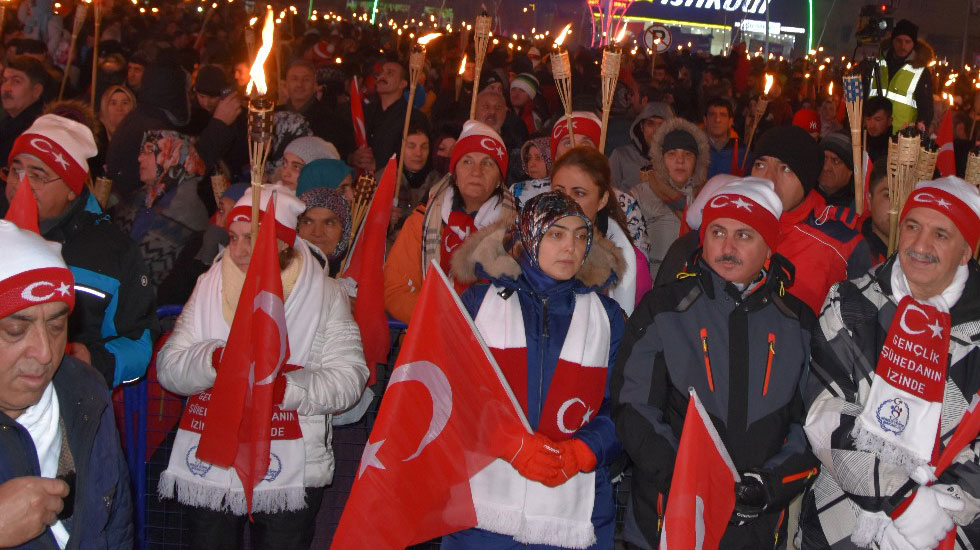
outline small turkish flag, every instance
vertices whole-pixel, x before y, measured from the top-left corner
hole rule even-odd
[[[273,193],[263,216],[225,348],[221,358],[204,429],[201,435],[197,455],[198,459],[223,468],[234,466],[243,487],[249,512],[251,512],[253,488],[265,477],[270,461],[271,421],[274,404],[273,385],[289,355],[283,292],[276,240],[275,197]]]
[[[21,229],[40,234],[38,205],[32,189],[27,180],[26,176],[22,176],[17,189],[12,199],[6,215],[5,220],[13,223]]]
[[[366,132],[365,119],[363,111],[363,102],[362,95],[359,89],[356,75],[352,81],[350,89],[350,101],[352,121],[354,132],[356,146],[359,148],[368,146]]]
[[[953,122],[952,118],[953,108],[948,108],[940,123],[937,131],[936,142],[939,149],[936,165],[936,169],[939,171],[940,177],[952,176],[956,176],[956,166],[953,139]]]
[[[372,430],[361,459],[359,470],[331,547],[337,549],[370,548],[374,550],[398,549],[478,525],[469,482],[470,478],[496,459],[491,444],[494,434],[531,432],[504,378],[437,263],[433,262],[422,288],[421,294]],[[383,525],[378,525],[378,517],[383,517]]]
[[[659,550],[697,550],[718,548],[730,520],[735,504],[734,484],[741,479],[711,420],[692,388],[676,459],[660,543]]]
[[[363,349],[369,372],[368,386],[375,385],[377,364],[387,362],[390,345],[390,335],[384,303],[384,275],[383,271],[387,234],[394,200],[397,165],[394,154],[388,162],[370,204],[363,226],[355,239],[348,266],[342,276],[356,280],[358,292],[352,316],[360,329]]]

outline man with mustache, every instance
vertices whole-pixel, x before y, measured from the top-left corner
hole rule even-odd
[[[384,62],[376,76],[376,93],[365,97],[364,112],[368,146],[356,149],[348,158],[348,165],[371,173],[383,169],[392,154],[396,154],[400,151],[402,131],[405,117],[405,110],[409,108],[405,94],[408,84],[408,68],[397,61],[390,60]],[[411,116],[413,120],[422,116],[414,107]]]
[[[802,389],[808,367],[810,334],[815,328],[815,316],[802,301],[784,291],[792,282],[792,266],[777,252],[782,203],[771,181],[747,177],[710,190],[716,194],[705,203],[700,228],[700,245],[685,271],[673,283],[655,288],[644,297],[629,320],[612,377],[613,413],[618,436],[634,464],[631,499],[628,508],[624,537],[634,548],[657,548],[667,498],[691,387],[696,390],[743,480],[735,486],[735,509],[720,546],[722,550],[753,548],[785,547],[787,528],[784,519],[789,502],[802,492],[816,470],[817,460],[810,451],[802,429],[804,414]]]
[[[806,392],[809,408],[804,430],[823,467],[811,491],[804,495],[801,519],[803,549],[845,549],[875,547],[885,550],[934,549],[952,530],[956,539],[950,548],[975,548],[980,542],[980,472],[977,435],[960,426],[980,387],[980,271],[972,257],[980,239],[980,191],[960,178],[948,177],[919,183],[906,200],[899,227],[897,250],[888,260],[858,278],[832,286],[812,342],[811,374]],[[947,469],[936,472],[937,459],[942,455],[956,457]]]
[[[42,112],[44,91],[50,79],[42,63],[36,59],[25,56],[16,56],[9,60],[3,71],[2,85],[0,85],[0,103],[8,116],[0,125],[0,166],[6,166],[9,153],[16,138],[27,129]]]

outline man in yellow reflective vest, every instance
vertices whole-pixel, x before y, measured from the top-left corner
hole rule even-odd
[[[927,66],[933,57],[933,49],[923,41],[918,41],[918,26],[910,21],[904,19],[896,23],[891,36],[890,45],[883,58],[878,59],[872,68],[866,89],[869,97],[884,96],[892,102],[892,124],[893,132],[897,132],[905,126],[920,122],[927,128],[932,120],[934,112],[932,93],[932,76]]]

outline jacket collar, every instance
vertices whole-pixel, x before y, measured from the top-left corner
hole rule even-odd
[[[785,230],[805,221],[815,212],[823,209],[826,205],[825,201],[821,195],[813,189],[798,206],[788,211],[784,211],[779,220],[781,229]]]

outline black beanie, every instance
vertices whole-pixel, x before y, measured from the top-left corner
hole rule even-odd
[[[893,31],[891,37],[893,40],[896,36],[903,35],[909,36],[913,42],[917,41],[919,27],[907,19],[902,19],[896,23]]]
[[[682,129],[676,129],[671,131],[664,136],[662,148],[663,153],[674,150],[681,150],[688,151],[697,156],[699,150],[697,142],[694,136],[687,131]]]
[[[806,195],[815,188],[823,165],[823,155],[816,141],[804,129],[793,126],[778,126],[770,129],[762,135],[755,149],[755,158],[766,156],[777,158],[791,169],[800,181]]]
[[[850,135],[842,131],[837,131],[827,134],[819,143],[820,151],[831,151],[846,165],[848,169],[853,171],[853,156]]]

